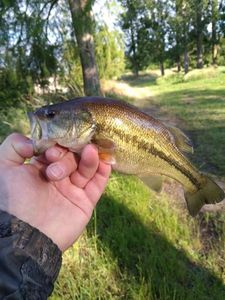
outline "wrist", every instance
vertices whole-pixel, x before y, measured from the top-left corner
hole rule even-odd
[[[23,255],[32,259],[37,262],[40,268],[51,281],[55,281],[58,274],[61,266],[62,254],[58,246],[48,237],[37,229],[33,227],[27,223],[8,213],[0,210],[0,238],[8,237],[12,237],[13,241],[13,248],[17,251]]]

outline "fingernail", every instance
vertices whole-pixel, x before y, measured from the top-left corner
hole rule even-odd
[[[63,177],[64,171],[61,167],[56,164],[52,164],[54,165],[49,166],[48,170],[52,176],[57,177],[55,178],[59,178]]]

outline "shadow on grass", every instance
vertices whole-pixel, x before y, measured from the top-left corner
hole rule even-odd
[[[203,172],[209,173],[214,175],[219,176],[225,177],[225,162],[224,164],[225,155],[224,151],[225,147],[225,138],[224,140],[225,132],[225,126],[219,126],[217,127],[211,127],[203,129],[195,129],[189,130],[188,135],[193,142],[194,148],[194,154],[189,156],[190,160]]]
[[[165,121],[168,114],[168,123],[171,115],[177,119],[177,126],[181,129],[187,130],[189,137],[193,140],[195,153],[191,158],[199,166],[204,166],[203,171],[214,173],[215,175],[224,176],[225,174],[225,166],[224,159],[225,155],[224,151],[225,147],[225,101],[224,103],[225,93],[224,89],[215,90],[205,89],[206,90],[200,89],[197,90],[193,89],[185,89],[176,91],[161,93],[160,98],[157,102],[159,110],[163,111]],[[146,108],[149,105],[146,102]]]
[[[123,281],[123,274],[127,273],[126,279],[133,288],[137,290],[144,286],[145,292],[144,296],[137,299],[158,299],[162,300],[167,299],[196,299],[200,300],[215,299],[220,300],[224,299],[225,291],[225,287],[220,279],[217,278],[213,273],[206,269],[193,263],[187,256],[184,251],[175,248],[165,237],[161,235],[158,229],[151,223],[144,225],[138,217],[124,205],[107,196],[100,202],[97,211],[97,232],[100,243],[99,247],[108,248],[118,263],[120,271],[121,281]],[[122,299],[134,299],[131,291],[128,289],[124,291]],[[126,289],[126,281],[124,285]]]
[[[132,87],[136,87],[134,86],[141,87],[146,87],[151,86],[156,84],[156,79],[157,81],[158,75],[153,73],[151,74],[142,74],[137,77],[133,75],[124,75],[119,79],[125,82],[131,86]]]
[[[213,89],[192,88],[194,89],[188,88],[184,88],[184,85],[179,89],[169,92],[165,91],[165,92],[161,91],[160,96],[160,98],[165,99],[168,103],[168,101],[173,100],[172,103],[177,103],[177,105],[182,104],[182,103],[177,102],[179,99],[179,97],[181,101],[182,99],[187,103],[193,103],[193,101],[196,101],[196,105],[224,105],[225,92],[224,88],[218,89]],[[176,98],[173,97],[175,96]]]

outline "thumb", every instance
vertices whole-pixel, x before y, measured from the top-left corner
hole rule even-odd
[[[23,164],[26,159],[26,158],[30,158],[34,155],[33,150],[33,148],[31,140],[26,137],[22,135],[17,133],[12,133],[14,134],[9,135],[0,146],[0,161],[7,161],[16,164]]]

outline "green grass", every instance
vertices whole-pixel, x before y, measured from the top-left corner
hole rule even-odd
[[[203,170],[218,175],[225,175],[225,165],[224,161],[225,157],[225,88],[225,68],[211,69],[193,71],[185,76],[175,74],[157,80],[155,85],[152,85],[152,79],[149,80],[149,87],[147,82],[144,83],[144,86],[149,89],[150,88],[153,95],[149,100],[149,105],[154,104],[160,107],[161,111],[165,114],[175,116],[181,120],[181,124],[193,140],[195,153],[192,158],[198,166]]]
[[[98,206],[96,213],[84,234],[76,245],[64,254],[64,264],[57,282],[54,293],[51,299],[161,299],[224,299],[225,288],[223,284],[225,278],[223,273],[224,263],[222,259],[224,257],[223,240],[218,241],[216,246],[210,245],[205,253],[201,240],[200,227],[198,222],[176,207],[172,206],[170,200],[164,195],[159,195],[149,190],[135,177],[114,174],[101,201]],[[219,247],[223,253],[218,252]]]
[[[2,142],[5,137],[11,133],[17,131],[15,132],[20,132],[24,134],[28,134],[30,130],[29,127],[28,121],[27,121],[25,108],[18,108],[10,107],[6,110],[7,109],[1,110],[0,108],[0,118],[1,122],[0,129],[0,142]]]
[[[164,300],[209,300],[213,299],[220,300],[225,299],[225,221],[224,212],[200,214],[197,218],[191,218],[184,207],[183,203],[179,204],[173,199],[162,193],[158,194],[148,189],[136,177],[113,174],[107,188],[87,229],[77,243],[63,255],[63,265],[51,299],[71,299],[92,300],[99,299]],[[178,122],[180,128],[185,130],[194,139],[195,153],[192,158],[203,171],[225,176],[224,154],[225,125],[225,72],[223,68],[215,70],[209,69],[190,72],[187,76],[177,74],[172,72],[164,78],[158,77],[156,72],[144,73],[137,79],[130,76],[123,77],[123,83],[117,90],[117,82],[110,83],[109,94],[150,108],[159,112],[169,120],[175,118]],[[8,107],[7,111],[0,111],[1,122],[0,137],[4,138],[9,132],[16,130],[25,133],[29,132],[24,108],[18,109]]]

